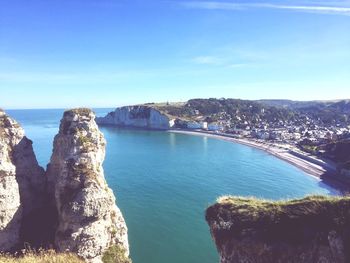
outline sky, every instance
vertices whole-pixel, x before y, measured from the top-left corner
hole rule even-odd
[[[0,0],[0,107],[7,109],[26,108],[111,107],[148,102],[183,101],[193,98],[201,98],[282,99],[305,100],[350,99],[350,0],[285,0],[227,1],[132,0]]]

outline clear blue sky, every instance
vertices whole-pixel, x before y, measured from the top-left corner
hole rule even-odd
[[[180,101],[200,97],[230,97],[247,99],[276,98],[305,100],[350,98],[350,0],[296,0],[236,1],[106,0],[2,0],[0,7],[0,108],[48,108],[85,106],[94,107],[106,107],[145,102]]]

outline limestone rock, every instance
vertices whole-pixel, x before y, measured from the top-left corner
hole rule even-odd
[[[147,106],[127,106],[118,108],[104,117],[96,118],[96,122],[101,125],[107,125],[122,126],[143,128],[156,129],[170,129],[171,125],[170,119],[164,114],[157,110],[151,107]]]
[[[44,196],[45,192],[45,183],[44,170],[39,166],[32,148],[32,142],[24,136],[24,130],[20,127],[18,123],[9,117],[2,111],[0,111],[0,206],[0,250],[5,251],[14,248],[24,241],[26,241],[27,226],[33,230],[37,230],[35,225],[24,224],[21,222],[28,222],[32,214],[43,208],[45,200]]]
[[[108,186],[105,180],[102,165],[105,155],[105,139],[95,123],[95,114],[90,109],[73,109],[65,112],[60,125],[59,133],[55,137],[52,157],[47,171],[48,181],[48,192],[52,193],[51,200],[58,212],[58,226],[55,237],[55,245],[59,251],[69,251],[74,252],[89,262],[100,262],[104,251],[115,244],[123,247],[127,256],[129,252],[127,229],[123,216],[115,203],[115,198],[112,191]]]
[[[217,203],[207,209],[206,218],[219,253],[221,263],[276,263],[305,263],[311,262],[320,263],[341,263],[350,262],[349,254],[350,244],[349,232],[350,218],[350,198],[328,197],[317,196],[283,202],[271,202],[249,198],[231,197],[220,198]]]

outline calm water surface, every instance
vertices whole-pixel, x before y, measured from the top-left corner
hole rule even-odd
[[[117,203],[124,215],[129,229],[129,239],[131,247],[131,255],[134,263],[214,263],[219,261],[204,218],[204,211],[218,196],[227,194],[247,196],[255,196],[273,199],[300,197],[310,194],[334,194],[335,191],[291,165],[259,150],[245,146],[211,138],[171,133],[167,132],[111,128],[101,128],[107,141],[107,151],[104,165],[106,178],[117,197]],[[25,129],[28,137],[34,141],[34,148],[41,166],[46,166],[51,154],[53,137],[57,133],[59,122],[64,110],[8,110],[9,114],[20,122]],[[101,116],[110,111],[110,109],[97,109],[96,114]]]

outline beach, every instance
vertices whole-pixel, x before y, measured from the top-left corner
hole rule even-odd
[[[309,175],[319,178],[323,178],[325,176],[330,176],[336,174],[336,168],[334,164],[327,161],[327,162],[315,156],[306,153],[301,151],[294,146],[285,144],[270,143],[265,141],[245,138],[235,138],[227,134],[217,133],[207,131],[197,130],[189,131],[191,130],[173,129],[174,130],[169,130],[169,132],[203,136],[219,139],[232,142],[241,144],[262,150],[268,153],[297,167],[302,170]]]

